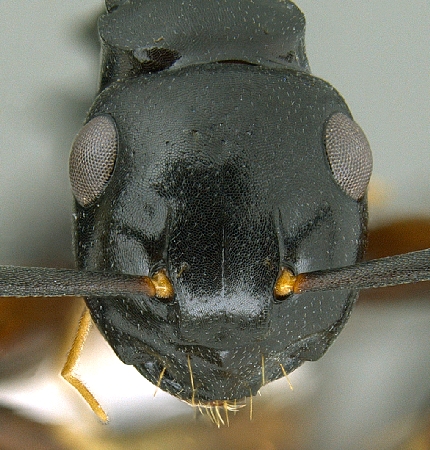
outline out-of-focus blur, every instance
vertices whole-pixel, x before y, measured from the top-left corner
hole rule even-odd
[[[307,363],[290,376],[293,392],[284,378],[265,387],[252,403],[252,419],[250,402],[236,414],[229,413],[229,426],[216,427],[210,419],[168,395],[158,391],[131,368],[123,365],[95,330],[90,334],[77,371],[110,415],[110,425],[101,425],[77,393],[59,377],[83,304],[79,299],[0,300],[0,449],[6,449],[182,449],[293,449],[298,450],[353,449],[430,449],[429,421],[430,403],[430,286],[425,283],[419,286],[364,292],[346,327],[328,353],[319,362]],[[95,19],[103,9],[102,0],[81,0],[72,2],[40,0],[4,2],[0,19],[0,264],[39,265],[64,267],[73,265],[71,246],[71,200],[67,171],[69,145],[82,124],[97,87],[98,53]],[[307,52],[313,73],[329,82],[343,94],[355,118],[368,135],[375,161],[370,199],[371,231],[369,241],[370,258],[430,247],[429,72],[430,4],[424,0],[345,2],[341,0],[296,1],[307,17]]]

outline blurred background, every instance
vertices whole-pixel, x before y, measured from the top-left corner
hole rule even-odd
[[[110,415],[110,425],[102,426],[71,387],[58,377],[82,308],[80,300],[1,300],[0,314],[0,449],[162,449],[166,448],[247,449],[430,449],[429,417],[430,405],[430,285],[367,293],[358,302],[349,323],[323,359],[305,365],[290,376],[293,392],[284,379],[261,389],[261,396],[254,399],[252,422],[248,406],[230,418],[230,426],[219,429],[183,403],[159,391],[154,398],[154,387],[117,359],[95,330],[90,335],[78,371]],[[103,1],[17,0],[10,2],[0,1],[0,192],[0,264],[73,267],[71,244],[71,199],[67,170],[68,151],[75,134],[79,131],[97,87],[99,50],[95,25],[96,16],[103,10]],[[359,2],[301,0],[296,2],[307,17],[307,52],[313,74],[330,82],[344,96],[357,122],[365,131],[373,149],[374,161],[370,213],[371,217],[370,256],[376,257],[430,246],[430,130],[429,73],[430,5],[427,0],[363,0]]]

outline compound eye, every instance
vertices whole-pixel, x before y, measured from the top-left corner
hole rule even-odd
[[[81,206],[86,207],[96,200],[103,192],[107,185],[113,171],[118,150],[118,132],[114,121],[110,116],[102,115],[94,118],[87,123],[81,130],[76,137],[72,145],[69,161],[69,173],[73,195]]]
[[[326,123],[324,131],[324,143],[328,159],[333,176],[335,180],[342,190],[355,200],[359,199],[365,194],[370,178],[372,170],[372,156],[370,146],[365,135],[359,126],[351,119],[347,116],[341,113],[336,113],[331,116]]]

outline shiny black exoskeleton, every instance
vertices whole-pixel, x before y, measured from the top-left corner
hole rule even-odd
[[[263,384],[294,370],[305,361],[320,359],[345,324],[357,294],[350,291],[331,291],[276,298],[272,291],[282,267],[298,273],[353,264],[362,257],[366,224],[366,190],[372,161],[365,136],[354,122],[342,97],[327,83],[310,75],[304,47],[304,14],[290,1],[258,0],[132,0],[106,2],[108,11],[98,22],[104,51],[100,92],[73,147],[71,161],[71,181],[76,200],[76,256],[81,269],[150,276],[163,270],[173,287],[174,297],[167,300],[139,295],[117,298],[85,298],[93,320],[123,362],[133,365],[145,377],[181,399],[203,403],[238,399],[255,394]]]

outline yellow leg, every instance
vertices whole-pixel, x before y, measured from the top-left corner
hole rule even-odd
[[[105,423],[109,420],[107,415],[93,395],[84,384],[84,383],[75,376],[74,371],[75,367],[76,367],[86,339],[88,335],[92,322],[90,314],[86,307],[85,310],[81,318],[76,336],[67,358],[66,362],[61,373],[62,377],[73,386],[77,390],[101,421]]]

